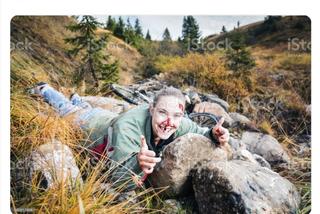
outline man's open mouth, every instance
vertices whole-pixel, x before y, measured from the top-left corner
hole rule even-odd
[[[168,133],[169,132],[173,129],[174,129],[174,127],[165,125],[165,124],[161,125],[158,125],[159,129],[164,133]]]

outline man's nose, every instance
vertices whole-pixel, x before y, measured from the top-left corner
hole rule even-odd
[[[172,120],[172,118],[168,115],[166,122],[166,126],[172,126],[173,125]]]

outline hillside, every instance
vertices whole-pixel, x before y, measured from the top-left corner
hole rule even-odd
[[[308,213],[311,207],[311,49],[304,50],[300,47],[297,51],[288,49],[288,38],[309,43],[311,39],[311,29],[309,17],[276,17],[268,21],[257,22],[235,29],[245,36],[245,48],[255,61],[255,66],[242,77],[227,67],[227,50],[195,52],[185,52],[178,42],[163,43],[159,41],[144,41],[135,48],[114,36],[107,30],[99,28],[96,33],[100,35],[109,34],[108,42],[105,53],[110,55],[110,61],[118,60],[120,72],[119,84],[141,86],[149,80],[135,81],[146,77],[155,77],[161,86],[171,85],[186,91],[196,91],[202,94],[217,96],[228,104],[230,113],[238,113],[250,119],[250,125],[262,133],[274,137],[284,148],[292,160],[289,166],[280,165],[272,169],[296,185],[302,198],[299,213]],[[125,203],[123,207],[113,204],[114,195],[104,197],[99,171],[106,166],[100,165],[93,170],[85,154],[86,148],[81,148],[81,142],[89,137],[78,131],[70,121],[61,118],[45,103],[36,96],[32,96],[25,90],[40,81],[47,82],[67,95],[74,89],[81,95],[91,95],[95,93],[84,89],[92,87],[90,80],[84,87],[75,86],[74,79],[81,61],[79,56],[74,58],[66,53],[70,46],[65,43],[64,39],[75,35],[64,27],[76,22],[74,17],[62,16],[21,16],[12,18],[11,25],[11,177],[12,206],[21,207],[33,207],[40,210],[49,210],[53,213],[66,213],[77,210],[82,202],[90,212],[117,213],[121,208],[124,213],[133,213]],[[71,147],[75,154],[80,154],[76,158],[86,179],[83,189],[70,193],[60,188],[47,192],[38,191],[36,180],[29,193],[29,184],[19,177],[26,177],[17,173],[19,167],[14,167],[16,162],[24,161],[25,156],[36,148],[54,138]],[[206,37],[205,42],[219,42],[229,37],[232,31]],[[235,127],[231,127],[232,136],[239,137],[243,132]],[[149,86],[157,86],[153,78]]]
[[[234,29],[242,33],[246,36],[246,43],[251,46],[261,46],[267,48],[276,48],[280,50],[288,49],[288,42],[289,38],[296,38],[300,40],[304,40],[306,42],[311,42],[311,20],[306,16],[290,16],[280,17],[276,16],[268,20],[257,22],[242,26],[236,29]],[[228,37],[234,30],[229,31],[229,32],[212,35],[205,38],[206,43],[211,42],[216,43]]]
[[[16,16],[11,21],[11,80],[13,84],[18,82],[27,88],[38,81],[43,81],[51,83],[55,85],[64,86],[71,86],[73,78],[79,64],[79,59],[70,57],[66,52],[69,46],[65,44],[64,39],[74,35],[64,27],[75,22],[72,17],[62,16]],[[141,56],[136,50],[128,45],[124,42],[110,35],[108,44],[106,48],[106,52],[111,55],[111,60],[115,59],[119,60],[120,66],[120,78],[119,83],[124,84],[131,84],[134,71]],[[99,28],[98,33],[110,33],[107,31]]]

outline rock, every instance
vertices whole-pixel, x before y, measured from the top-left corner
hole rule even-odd
[[[269,135],[260,133],[252,132],[244,132],[242,136],[241,140],[246,146],[247,150],[248,150],[252,153],[257,154],[261,156],[265,159],[272,165],[274,165],[280,163],[288,163],[289,161],[289,157],[287,153],[278,141],[273,137]]]
[[[245,149],[241,149],[243,150],[238,150],[237,152],[233,153],[232,159],[234,160],[238,160],[247,161],[260,166],[262,167],[266,167],[270,169],[271,169],[271,167],[269,163],[262,157],[258,155],[254,154]]]
[[[71,150],[69,147],[54,139],[52,142],[40,146],[36,150],[32,152],[31,157],[31,165],[30,174],[31,178],[35,177],[39,172],[42,177],[41,183],[43,188],[50,188],[55,186],[62,182],[69,185],[78,183],[76,181],[82,182],[79,169],[77,166]]]
[[[269,168],[270,169],[271,169],[271,165],[261,156],[256,154],[253,154],[254,159],[260,164],[260,166]]]
[[[299,157],[310,157],[311,153],[311,149],[309,143],[302,143],[298,145],[298,149],[297,153]]]
[[[245,160],[259,165],[263,167],[271,168],[270,164],[262,157],[260,155],[254,154],[253,154],[246,149],[246,145],[245,144],[241,142],[241,140],[231,137],[230,136],[229,144],[232,150],[232,159],[237,160]]]
[[[207,102],[202,102],[200,103],[195,105],[194,110],[194,112],[205,112],[214,114],[216,116],[220,117],[224,117],[225,120],[223,125],[226,127],[230,127],[233,122],[232,118],[229,115],[225,110],[225,109],[220,106],[219,104]]]
[[[116,203],[125,203],[123,202],[130,204],[128,205],[134,206],[134,205],[139,203],[139,199],[136,192],[132,190],[132,191],[121,192],[117,193],[116,197],[114,199]]]
[[[153,173],[148,177],[153,187],[169,187],[164,192],[164,194],[170,197],[180,195],[186,195],[192,191],[192,187],[191,182],[189,178],[189,173],[196,163],[200,161],[207,160],[227,160],[227,152],[220,148],[216,148],[209,139],[202,135],[190,133],[178,138],[174,141],[165,147],[162,154],[162,160],[155,168]]]
[[[309,148],[310,147],[311,149],[311,135],[297,135],[292,137],[297,144],[307,144]]]
[[[212,161],[199,163],[196,168],[191,171],[193,187],[198,205],[200,213],[251,213],[296,213],[300,202],[300,196],[294,185],[280,175],[265,167],[261,167],[255,164],[246,161],[236,160],[230,161]]]
[[[244,124],[249,124],[251,123],[250,119],[249,119],[245,116],[239,113],[235,112],[231,112],[230,111],[229,116],[232,118],[234,122],[238,122]]]
[[[182,210],[182,206],[180,202],[181,201],[179,201],[175,199],[167,199],[163,201],[164,205],[164,208],[160,210],[162,210],[162,212],[169,214],[174,214],[179,213],[180,210]]]
[[[309,105],[307,105],[305,106],[305,110],[308,116],[311,116],[312,107],[310,103]]]
[[[227,112],[228,112],[229,107],[230,107],[228,103],[224,100],[219,98],[218,96],[207,94],[205,94],[205,98],[204,101],[205,101],[218,104],[219,105]]]
[[[193,105],[197,104],[201,102],[201,98],[200,98],[198,93],[192,90],[188,89],[186,91],[186,97],[187,101],[189,104],[193,104]]]
[[[233,122],[231,125],[232,128],[238,128],[242,130],[244,130],[256,132],[260,132],[259,130],[252,121],[245,116],[236,112],[232,112],[228,115],[232,118]]]
[[[230,138],[229,142],[228,142],[231,148],[234,153],[240,150],[245,149],[246,149],[246,145],[245,144],[241,142],[241,140],[231,137]]]
[[[278,73],[276,74],[270,75],[271,78],[278,82],[282,82],[285,78],[284,74]],[[280,70],[279,72],[281,72]]]

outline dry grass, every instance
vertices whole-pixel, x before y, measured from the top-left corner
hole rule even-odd
[[[28,168],[18,169],[19,173],[16,174],[17,170],[12,168],[11,199],[11,204],[13,213],[17,213],[20,208],[31,208],[38,213],[142,213],[140,212],[152,213],[158,211],[150,202],[153,198],[157,198],[157,194],[150,189],[141,191],[121,202],[117,201],[118,196],[125,190],[125,184],[119,187],[115,187],[109,182],[111,169],[105,169],[105,159],[99,162],[94,167],[90,165],[89,159],[89,155],[86,148],[82,146],[86,141],[84,135],[75,127],[68,120],[60,118],[48,105],[40,100],[33,99],[22,91],[15,88],[11,96],[11,161],[17,163],[26,160],[30,153],[40,145],[44,144],[56,139],[64,144],[69,146],[72,150],[81,172],[85,177],[83,184],[78,181],[71,186],[68,185],[69,181],[62,182],[55,186],[47,190],[42,189],[38,179],[34,178],[31,182],[27,178],[20,182],[16,182],[20,173],[28,173]],[[26,163],[25,168],[30,164]],[[110,186],[105,186],[108,182]]]
[[[89,161],[90,155],[84,145],[87,144],[89,136],[84,135],[79,128],[72,124],[72,118],[67,119],[59,117],[55,111],[39,97],[32,97],[25,90],[41,80],[50,80],[40,66],[37,75],[33,75],[30,71],[37,66],[31,63],[20,59],[21,55],[13,56],[12,62],[11,83],[11,207],[13,213],[18,213],[20,208],[27,209],[29,208],[38,213],[147,213],[159,213],[161,208],[165,207],[164,201],[156,195],[163,190],[142,189],[135,195],[130,196],[126,199],[120,202],[118,200],[119,195],[125,191],[126,184],[119,187],[114,187],[110,181],[110,174],[112,169],[106,169],[105,160],[103,160],[93,167]],[[40,177],[34,176],[32,180],[29,180],[29,171],[30,163],[29,154],[41,145],[52,141],[53,139],[57,140],[66,145],[72,150],[84,181],[83,184],[78,180],[69,187],[70,181],[64,181],[50,189],[44,190],[40,182]],[[63,91],[70,91],[67,87]],[[153,205],[156,200],[157,206]],[[18,62],[22,65],[20,68]]]
[[[282,176],[286,178],[294,184],[299,192],[301,196],[301,202],[300,207],[297,213],[302,214],[310,213],[311,209],[311,149],[307,148],[304,152],[301,152],[301,146],[296,140],[299,135],[310,130],[309,123],[310,118],[306,117],[302,117],[300,122],[295,124],[292,128],[293,132],[289,134],[283,126],[286,122],[281,118],[276,118],[274,114],[273,117],[275,122],[272,124],[277,132],[277,136],[276,137],[279,141],[284,147],[290,156],[291,160],[289,164],[285,166],[277,166],[274,170],[278,172]]]
[[[274,134],[274,130],[273,132],[272,126],[269,121],[263,120],[259,125],[258,127],[261,131],[265,133],[273,136]]]
[[[203,54],[191,53],[183,57],[177,56],[174,57],[170,56],[160,56],[155,63],[155,67],[162,73],[166,81],[178,87],[191,86],[197,88],[198,90],[216,94],[228,101],[234,101],[237,97],[246,97],[249,93],[243,81],[232,75],[230,71],[226,70],[223,55],[222,53]]]

